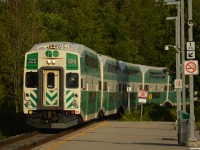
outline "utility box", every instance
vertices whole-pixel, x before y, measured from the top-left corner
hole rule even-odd
[[[189,133],[189,123],[190,115],[187,113],[185,113],[181,112],[180,117],[180,127],[181,131],[180,132],[180,142],[182,146],[183,144],[184,143],[188,141]]]

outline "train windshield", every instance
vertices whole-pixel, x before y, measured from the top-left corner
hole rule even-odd
[[[69,88],[78,88],[79,82],[78,81],[79,77],[77,73],[67,73],[66,76],[66,87]]]
[[[55,84],[55,78],[54,73],[50,72],[49,74],[48,72],[47,79],[47,87],[50,88],[54,88]]]
[[[31,88],[37,88],[38,86],[38,73],[36,72],[27,72],[26,75],[26,87]]]

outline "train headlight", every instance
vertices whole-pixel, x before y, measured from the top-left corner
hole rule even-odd
[[[47,64],[51,64],[51,60],[49,58],[47,61]]]
[[[53,66],[56,62],[56,60],[52,60]]]
[[[34,113],[32,112],[34,111],[30,110],[29,109],[28,114],[32,115]]]

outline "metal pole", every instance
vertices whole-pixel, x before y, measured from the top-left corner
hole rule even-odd
[[[190,131],[189,140],[190,141],[195,141],[197,140],[194,134],[195,127],[194,126],[195,121],[194,110],[194,96],[193,81],[193,75],[189,75],[189,81],[190,97],[190,128],[189,133]],[[189,0],[188,3],[188,21],[190,20],[194,20],[192,18],[192,0]],[[189,41],[193,41],[193,25],[190,25],[188,31],[188,39]]]
[[[140,117],[140,121],[142,121],[143,109],[143,103],[141,103],[141,112]]]
[[[181,11],[180,6],[180,1],[176,1],[178,2],[168,2],[167,5],[176,5],[177,7],[177,11],[176,24],[175,28],[176,26],[176,48],[175,46],[176,50],[176,79],[180,79],[181,78],[180,65],[181,67],[180,58],[180,9]],[[181,108],[181,103],[180,105],[181,97],[181,93],[180,89],[176,89],[177,106],[177,119],[178,117],[179,112],[180,114]]]
[[[180,55],[181,57],[180,52],[180,1],[177,1],[177,12],[176,27],[176,49],[177,65],[176,67],[177,73],[176,79],[180,79],[181,77],[180,67],[181,65],[180,58],[181,60]],[[177,110],[178,108],[177,114],[177,118],[178,134],[178,144],[180,144],[181,130],[180,121],[181,123],[180,119],[181,105],[181,91],[178,87],[177,92]]]
[[[145,78],[145,72],[142,72],[142,82],[143,80],[142,86],[142,90],[144,90]],[[140,117],[140,121],[142,121],[143,113],[143,103],[141,103],[141,110]]]
[[[179,79],[181,78],[180,67],[180,1],[178,1],[177,4],[177,12],[176,27],[176,39],[177,37],[176,44],[176,51],[177,63],[177,67],[176,65],[177,69],[177,74],[176,78]],[[178,109],[178,113],[180,113],[181,109],[181,93],[180,89],[176,89],[178,90],[177,93],[178,97],[177,102],[178,100],[178,107],[179,105]]]
[[[179,55],[180,53],[176,51],[176,79],[180,79],[178,68],[179,64],[180,63],[178,59],[180,59]],[[180,99],[179,95],[179,91],[181,90],[177,89],[176,90],[176,97],[177,103],[176,101],[177,109],[177,122],[178,124],[178,120],[179,106],[180,108],[179,101],[179,97]],[[178,23],[177,25],[178,21],[178,17],[177,15],[175,22],[176,20],[175,25],[176,29],[175,27],[176,33],[175,31],[176,35],[176,49],[177,51],[178,41]]]
[[[180,68],[181,64],[180,57],[181,56],[180,53],[180,46],[181,48],[180,41],[181,41],[180,36],[180,20],[181,20],[180,16],[181,10],[180,5],[180,1],[176,1],[178,2],[168,2],[167,5],[175,5],[177,6],[177,10],[176,25],[176,47],[175,45],[176,51],[176,79],[181,79],[181,72]],[[181,91],[180,89],[176,89],[176,93],[177,105],[177,123],[179,129],[180,127],[180,120],[181,104]],[[180,134],[180,132],[178,129],[178,134]]]
[[[186,112],[186,97],[185,82],[185,78],[184,69],[185,53],[185,38],[184,23],[184,0],[181,0],[181,47],[182,61],[181,60],[182,64],[182,103],[183,109],[182,109],[185,114]]]
[[[128,90],[128,111],[130,114],[130,92]]]

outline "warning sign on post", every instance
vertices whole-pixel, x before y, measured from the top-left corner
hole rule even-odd
[[[147,99],[145,98],[147,98],[148,92],[144,90],[140,90],[138,93],[138,97],[141,98]]]
[[[196,60],[193,60],[189,61],[185,61],[184,65],[185,71],[185,75],[197,75],[198,73],[198,69],[199,71],[198,66],[198,61]]]
[[[175,89],[180,88],[182,88],[182,79],[175,79]]]
[[[187,42],[187,50],[195,50],[195,42]]]
[[[139,100],[137,100],[141,103],[146,103],[146,99],[147,99],[148,92],[144,90],[140,90],[139,92],[138,90],[138,96]]]

